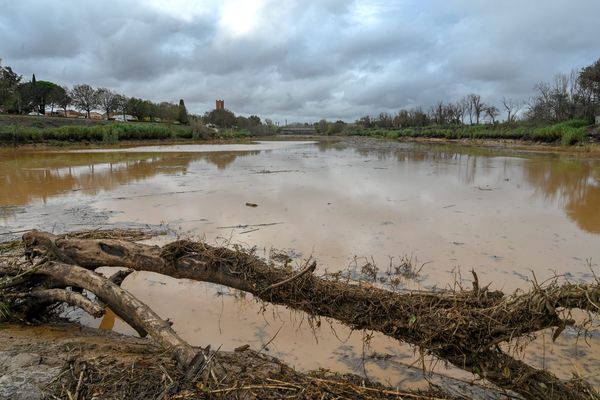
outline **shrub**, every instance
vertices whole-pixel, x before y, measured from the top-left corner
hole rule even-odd
[[[215,137],[216,132],[212,129],[208,128],[201,122],[195,119],[190,121],[190,126],[193,139],[210,139]]]
[[[586,128],[582,127],[580,128],[572,128],[565,131],[561,139],[561,144],[567,146],[585,142],[586,138]]]

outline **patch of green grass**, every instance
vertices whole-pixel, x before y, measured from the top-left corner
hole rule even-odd
[[[572,145],[585,142],[586,138],[587,125],[586,121],[580,120],[571,120],[545,127],[533,129],[532,136],[533,140],[552,142],[556,142],[560,141],[561,144],[566,145]]]
[[[52,141],[65,142],[99,142],[112,143],[124,140],[153,140],[158,139],[193,138],[192,129],[188,126],[173,125],[152,123],[113,123],[101,125],[75,125],[39,128],[16,125],[8,125],[0,127],[0,141],[4,142],[25,143],[48,142]]]
[[[359,136],[370,136],[394,139],[401,137],[424,138],[459,139],[506,139],[553,143],[560,143],[567,146],[585,142],[587,134],[587,122],[583,120],[570,120],[556,124],[540,127],[533,126],[523,123],[515,125],[503,124],[462,125],[442,126],[434,126],[398,128],[391,128],[387,129],[379,128],[362,129],[355,126],[347,129],[347,134]]]
[[[571,128],[563,133],[561,140],[561,144],[566,146],[584,143],[587,139],[586,134],[586,128]]]
[[[72,125],[56,127],[47,127],[41,128],[29,126],[15,125],[0,126],[0,142],[17,143],[64,142],[92,142],[115,143],[120,141],[186,139],[212,138],[231,139],[246,138],[254,135],[247,129],[222,129],[217,132],[201,126],[190,126],[153,123],[138,123],[114,123],[99,125]]]
[[[223,139],[233,139],[250,137],[253,135],[248,130],[244,129],[221,129],[216,135],[218,138]]]

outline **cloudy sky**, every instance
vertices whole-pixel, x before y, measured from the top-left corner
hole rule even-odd
[[[554,74],[589,65],[600,57],[600,0],[398,0],[394,1],[308,0],[107,0],[99,1],[77,0],[46,1],[26,0],[0,0],[0,56],[4,65],[8,65],[28,79],[35,72],[37,80],[48,80],[64,85],[87,83],[97,87],[108,87],[127,95],[159,101],[184,99],[189,110],[200,114],[213,108],[215,98],[225,98],[226,106],[237,114],[256,114],[279,121],[312,121],[322,118],[352,121],[360,116],[420,105],[428,107],[439,100],[456,100],[468,93],[478,92],[485,101],[498,104],[503,96],[525,99],[531,95],[534,83],[541,80],[550,81]]]

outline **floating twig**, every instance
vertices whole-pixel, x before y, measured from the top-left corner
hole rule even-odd
[[[221,226],[215,228],[217,229],[245,229],[251,227],[264,227],[277,225],[285,223],[283,222],[275,222],[273,223],[253,224],[249,224],[241,225],[243,224],[231,226]]]

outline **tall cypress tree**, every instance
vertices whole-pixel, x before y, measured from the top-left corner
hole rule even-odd
[[[178,120],[181,124],[185,124],[187,125],[189,123],[187,111],[183,99],[180,99],[179,103],[178,112]]]
[[[31,86],[31,90],[30,97],[31,95],[32,106],[34,111],[40,113],[39,106],[40,101],[39,96],[39,91],[36,84],[36,79],[35,74],[32,75]]]

